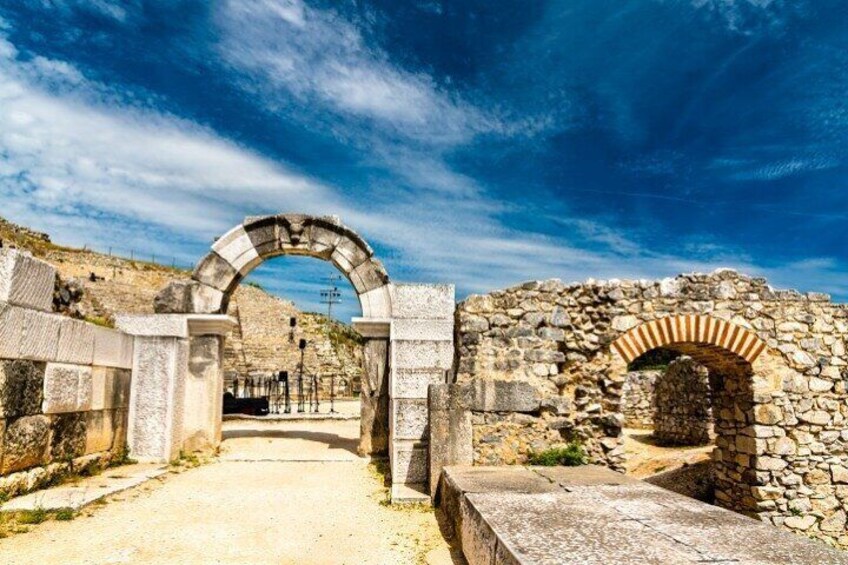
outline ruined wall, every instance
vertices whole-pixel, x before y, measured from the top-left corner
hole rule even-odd
[[[624,426],[629,428],[644,429],[652,429],[654,425],[654,417],[655,407],[654,403],[655,389],[655,382],[662,376],[662,371],[652,370],[639,370],[627,372],[622,389],[622,412],[624,419]]]
[[[845,343],[848,332],[848,309],[831,303],[827,295],[772,290],[764,280],[722,270],[708,275],[695,274],[657,281],[596,281],[567,285],[559,281],[531,282],[483,296],[471,296],[457,307],[457,381],[522,381],[534,386],[541,403],[555,402],[559,412],[555,418],[541,411],[504,410],[494,419],[476,418],[474,428],[475,452],[489,451],[474,462],[525,462],[528,446],[575,440],[582,443],[591,460],[622,470],[624,455],[620,434],[622,421],[621,400],[627,362],[610,344],[628,332],[650,322],[680,316],[674,335],[686,336],[673,348],[709,367],[722,391],[716,398],[716,496],[720,504],[809,535],[847,546],[845,506],[848,502],[848,405]],[[752,365],[731,349],[747,338],[746,329],[765,343]],[[633,341],[652,343],[652,330],[644,329]],[[719,335],[706,335],[706,328],[733,330]],[[713,344],[718,341],[729,343],[727,349]]]
[[[657,379],[655,389],[655,400],[654,437],[659,444],[668,445],[696,446],[709,444],[714,439],[713,411],[712,406],[713,401],[709,379],[709,371],[689,357],[682,356],[671,363],[666,371]]]
[[[0,495],[13,495],[30,490],[48,482],[57,475],[83,466],[104,464],[122,451],[126,443],[127,411],[133,354],[133,340],[123,333],[55,314],[51,311],[56,272],[51,266],[15,249],[1,248],[0,253]]]

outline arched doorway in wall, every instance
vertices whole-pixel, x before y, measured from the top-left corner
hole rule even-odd
[[[776,459],[769,456],[769,450],[780,431],[780,419],[773,403],[782,388],[782,381],[774,358],[764,342],[752,332],[738,325],[707,316],[698,315],[668,316],[638,325],[617,338],[611,345],[614,370],[624,372],[631,363],[658,350],[671,351],[677,356],[686,356],[708,371],[715,439],[711,470],[717,504],[742,513],[765,517],[773,511],[774,502],[758,495],[777,485],[776,474],[781,470],[772,464]]]
[[[156,298],[155,307],[157,313],[204,314],[228,314],[234,293],[241,282],[258,266],[270,259],[286,255],[310,257],[329,262],[349,281],[360,305],[362,316],[354,320],[363,339],[364,370],[361,381],[361,432],[359,450],[364,455],[382,455],[387,453],[389,434],[388,348],[388,321],[392,315],[392,298],[388,275],[371,248],[361,237],[335,217],[319,217],[297,214],[283,214],[271,216],[250,217],[215,241],[210,252],[199,262],[190,281],[171,282]],[[220,365],[223,350],[218,353]]]

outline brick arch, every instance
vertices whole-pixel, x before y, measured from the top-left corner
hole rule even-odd
[[[692,344],[716,348],[732,353],[749,364],[753,364],[766,348],[767,344],[754,333],[739,325],[706,315],[674,315],[643,323],[632,328],[612,342],[611,346],[628,364],[652,349]]]
[[[226,313],[230,297],[242,279],[265,260],[282,255],[310,256],[331,262],[352,284],[360,302],[363,318],[386,319],[391,317],[391,298],[388,274],[365,240],[334,216],[319,217],[301,214],[281,214],[249,217],[216,240],[210,251],[197,265],[193,272],[191,281],[172,282],[157,295],[155,305],[156,313]]]

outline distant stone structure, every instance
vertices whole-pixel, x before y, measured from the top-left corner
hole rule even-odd
[[[655,409],[653,438],[662,445],[696,446],[710,444],[714,439],[713,403],[720,403],[732,406],[732,399],[720,398],[724,388],[718,388],[716,399],[713,396],[709,381],[709,371],[686,355],[671,362],[666,370],[656,380],[654,397]]]
[[[655,382],[662,376],[662,371],[654,370],[634,370],[627,373],[622,389],[622,412],[624,419],[624,427],[640,429],[653,429],[655,417]]]

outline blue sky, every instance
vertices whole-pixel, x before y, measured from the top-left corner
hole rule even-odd
[[[842,302],[848,298],[848,189],[848,5],[838,0],[765,0],[373,1],[232,0],[228,1],[0,0],[0,215],[50,232],[61,243],[128,249],[193,264],[213,238],[247,215],[291,211],[338,215],[372,244],[395,281],[456,282],[459,296],[538,278],[654,278],[727,266],[767,277],[776,286],[829,292]],[[254,279],[314,310],[320,279],[332,273],[327,264],[280,258],[260,268]],[[348,293],[339,315],[355,315],[356,305]]]

